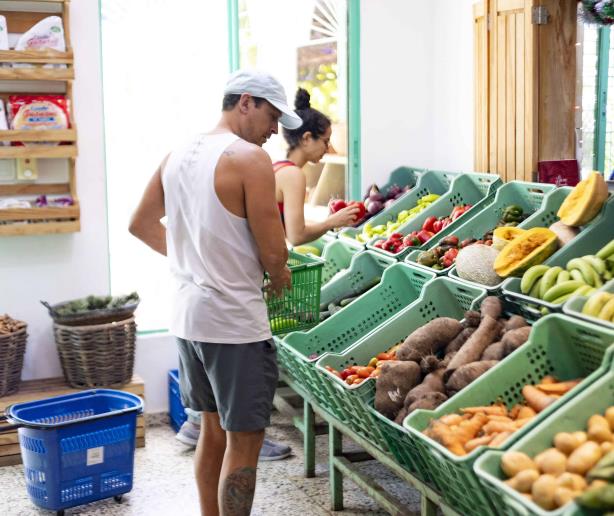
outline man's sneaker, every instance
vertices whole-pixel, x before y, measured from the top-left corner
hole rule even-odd
[[[176,439],[187,446],[194,447],[196,446],[199,437],[200,431],[200,425],[195,424],[190,421],[184,422],[179,431],[176,435]]]
[[[273,442],[265,438],[259,455],[259,461],[272,461],[284,459],[291,455],[292,451],[289,446]]]

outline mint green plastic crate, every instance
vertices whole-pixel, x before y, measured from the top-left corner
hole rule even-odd
[[[551,266],[560,266],[564,268],[571,259],[598,252],[604,246],[614,238],[614,196],[610,196],[609,200],[604,206],[600,214],[584,228],[576,237],[546,260],[544,264]],[[522,293],[520,288],[521,278],[514,277],[506,279],[502,286],[503,296],[511,310],[522,315],[529,320],[537,320],[542,314],[541,310],[546,309],[552,313],[561,312],[564,305],[549,303]]]
[[[320,258],[326,245],[332,241],[336,240],[336,236],[327,233],[323,235],[319,238],[311,242],[301,245],[307,246],[311,246],[317,248],[320,252]],[[301,246],[291,246],[290,249],[293,250],[297,247]]]
[[[435,276],[427,271],[421,270],[402,263],[395,263],[384,271],[380,284],[343,309],[307,332],[295,332],[286,336],[278,347],[282,349],[280,364],[288,375],[318,400],[322,399],[322,391],[327,392],[321,376],[316,370],[314,363],[326,353],[337,353],[342,352],[361,338],[392,317],[419,297],[423,285]]]
[[[584,314],[581,312],[588,297],[584,296],[574,296],[565,303],[563,307],[563,312],[570,316],[579,318],[587,322],[602,325],[610,329],[614,330],[614,323]],[[614,279],[605,284],[602,288],[598,289],[598,291],[606,292],[614,294]]]
[[[365,248],[352,247],[345,241],[338,239],[332,239],[323,246],[322,255],[321,257],[325,262],[322,272],[322,285],[326,285],[336,274],[349,267],[353,256]]]
[[[483,209],[463,222],[460,226],[443,237],[438,234],[434,243],[426,245],[423,250],[411,250],[405,259],[406,262],[433,271],[439,275],[447,275],[454,266],[439,270],[419,264],[417,260],[422,252],[437,247],[442,238],[452,235],[458,236],[459,242],[469,238],[481,239],[485,234],[494,229],[494,225],[501,219],[504,209],[508,206],[513,204],[521,207],[525,214],[538,215],[540,211],[550,209],[545,202],[548,193],[556,189],[555,185],[517,181],[512,181],[501,186],[496,192],[493,200]],[[527,218],[518,227],[523,228],[524,224],[531,223]]]
[[[417,201],[422,197],[429,194],[437,194],[442,196],[450,190],[453,181],[457,176],[457,174],[436,173],[431,171],[426,171],[418,177],[417,182],[414,187],[389,208],[384,210],[373,217],[368,221],[373,227],[386,224],[390,221],[396,221],[399,213],[402,211],[411,209],[417,205]],[[354,246],[364,247],[367,243],[358,241],[355,237],[362,232],[362,229],[354,228],[346,228],[339,232],[339,239],[346,240]]]
[[[387,322],[357,342],[341,354],[327,354],[317,362],[316,367],[328,387],[328,392],[320,402],[332,413],[356,432],[383,450],[389,450],[401,465],[424,481],[428,481],[428,476],[419,457],[411,456],[411,449],[404,445],[405,429],[377,413],[373,407],[375,391],[375,379],[367,379],[359,385],[350,386],[326,370],[327,365],[338,371],[352,365],[367,365],[371,358],[401,342],[413,331],[437,317],[450,317],[461,320],[466,310],[477,308],[486,294],[486,290],[467,286],[448,278],[439,277],[425,284],[419,299],[413,303]]]
[[[606,409],[614,405],[614,371],[610,369],[583,390],[577,394],[558,410],[508,449],[525,453],[532,457],[553,446],[554,436],[560,432],[586,431],[589,417],[595,414],[604,414]],[[476,460],[474,470],[491,501],[501,516],[526,516],[530,515],[545,516],[586,516],[597,513],[581,508],[574,501],[554,511],[544,510],[509,487],[503,481],[507,478],[501,469],[500,464],[503,451],[489,450]]]
[[[558,187],[546,194],[544,198],[542,208],[536,212],[518,226],[523,229],[528,229],[536,227],[548,227],[559,220],[556,214],[560,206],[571,191],[572,187]],[[490,294],[499,294],[502,290],[505,280],[502,279],[500,283],[492,286],[483,285],[459,277],[456,268],[455,264],[448,271],[449,276],[468,284],[484,286]],[[530,319],[535,321],[535,318]],[[547,187],[549,185],[542,185]]]
[[[492,202],[496,191],[503,183],[498,175],[477,173],[463,173],[451,176],[452,180],[449,190],[427,208],[410,220],[399,227],[397,232],[405,235],[421,229],[426,219],[431,216],[442,217],[448,216],[456,205],[472,204],[472,208],[441,231],[432,239],[438,241],[448,235],[452,234],[470,217],[478,213]],[[374,243],[384,239],[379,237],[373,239],[367,244],[367,248],[402,261],[408,253],[416,249],[423,249],[432,244],[428,242],[418,247],[407,248],[395,254],[374,247]]]
[[[418,410],[409,415],[404,422],[404,427],[409,431],[408,442],[427,463],[428,471],[445,500],[461,514],[473,514],[488,515],[497,514],[491,503],[490,497],[479,481],[473,469],[474,461],[491,447],[481,446],[465,456],[454,455],[438,443],[422,434],[432,420],[448,414],[457,413],[462,407],[485,406],[501,400],[510,408],[517,403],[523,401],[521,390],[524,385],[538,383],[545,375],[552,375],[562,381],[585,378],[580,384],[537,415],[534,420],[513,434],[499,449],[507,449],[592,383],[603,375],[610,365],[611,357],[604,357],[614,341],[612,334],[601,328],[561,314],[553,314],[543,318],[536,323],[530,336],[529,341],[434,411]]]
[[[362,251],[353,255],[349,266],[345,271],[338,274],[325,285],[321,288],[320,301],[321,305],[327,305],[331,303],[338,303],[341,299],[355,295],[359,293],[374,282],[377,278],[381,278],[385,269],[397,262],[397,261],[370,251]]]
[[[288,265],[291,272],[292,289],[285,291],[279,298],[265,291],[265,297],[272,334],[279,335],[299,330],[312,328],[319,323],[319,317],[321,278],[324,261],[310,254],[304,255],[289,250]]]

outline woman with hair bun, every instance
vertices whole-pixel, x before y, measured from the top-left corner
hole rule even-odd
[[[345,208],[329,216],[325,221],[317,223],[305,223],[304,212],[304,204],[306,192],[306,178],[302,169],[306,163],[318,163],[328,150],[331,133],[331,121],[327,116],[310,106],[310,95],[305,89],[299,88],[295,100],[295,111],[304,122],[299,128],[293,130],[283,129],[283,136],[288,145],[287,159],[273,163],[276,181],[276,196],[288,240],[293,245],[300,245],[315,240],[331,229],[351,225],[356,222],[359,209],[353,206]]]

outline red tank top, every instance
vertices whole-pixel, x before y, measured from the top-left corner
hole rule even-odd
[[[293,162],[289,160],[282,160],[274,163],[273,166],[274,173],[278,172],[280,170],[285,167],[290,166],[295,166],[297,165]],[[284,203],[282,202],[277,204],[283,221],[284,217]]]

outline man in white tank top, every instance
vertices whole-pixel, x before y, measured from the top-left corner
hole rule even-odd
[[[258,456],[269,420],[278,377],[275,346],[272,339],[262,290],[264,271],[270,276],[270,288],[276,293],[291,287],[284,231],[275,198],[275,181],[271,159],[261,147],[271,135],[278,132],[278,123],[291,129],[300,127],[302,121],[288,106],[282,85],[269,74],[241,69],[231,76],[225,88],[222,117],[212,132],[200,135],[167,156],[150,181],[130,224],[129,231],[156,251],[168,257],[172,276],[176,279],[170,330],[177,338],[179,347],[182,400],[185,406],[203,413],[202,426],[195,454],[195,468],[202,515],[249,515],[255,487]],[[166,228],[159,222],[165,215],[169,218]]]

